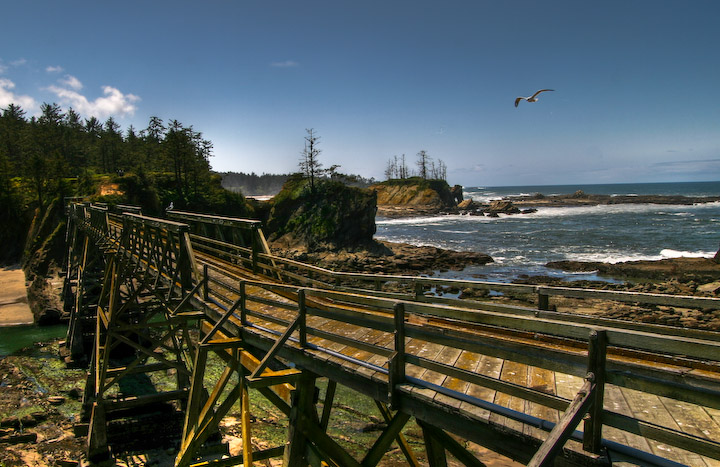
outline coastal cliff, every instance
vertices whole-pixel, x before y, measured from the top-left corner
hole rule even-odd
[[[665,195],[622,195],[588,194],[580,190],[570,194],[544,195],[539,193],[532,195],[507,198],[514,204],[518,206],[533,207],[551,206],[555,207],[576,206],[624,204],[642,204],[685,205],[714,202],[720,201],[720,196],[701,196]]]
[[[458,252],[432,247],[377,241],[372,238],[376,230],[375,217],[381,195],[384,202],[402,200],[411,206],[438,209],[453,203],[451,190],[446,183],[438,184],[439,190],[417,183],[405,186],[393,185],[387,190],[361,189],[326,180],[316,186],[315,191],[311,190],[306,179],[298,176],[290,178],[278,195],[257,211],[266,213],[266,230],[273,253],[296,260],[339,271],[387,273],[430,274],[438,270],[460,270],[471,264],[477,265],[490,263],[494,260],[486,254],[477,252]]]
[[[458,185],[451,188],[445,180],[427,180],[417,177],[412,177],[407,179],[398,180],[394,179],[373,185],[368,188],[377,193],[378,214],[390,217],[405,215],[431,214],[455,209],[458,203],[462,201],[462,187]]]
[[[284,185],[280,193],[269,202],[269,212],[266,221],[267,233],[274,246],[285,249],[300,249],[306,251],[331,250],[374,246],[376,196],[373,191],[349,186],[327,180],[317,183],[313,191],[305,178],[293,176]]]

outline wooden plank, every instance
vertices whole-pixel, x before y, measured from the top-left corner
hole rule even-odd
[[[460,353],[454,363],[455,367],[469,371],[475,372],[481,360],[481,355],[463,350]],[[440,384],[444,387],[457,392],[463,394],[468,390],[470,383],[461,379],[449,376],[446,376]],[[443,396],[442,402],[446,404],[460,409],[462,402],[461,400],[455,400],[447,396]]]
[[[482,355],[479,359],[476,368],[477,372],[487,376],[499,379],[502,369],[504,361],[498,358]],[[496,395],[496,391],[485,387],[474,384],[470,384],[466,392],[467,395],[472,397],[490,402],[493,402]],[[489,420],[491,414],[488,410],[477,407],[467,402],[463,401],[460,405],[460,409],[470,413],[482,420]]]
[[[646,452],[650,452],[650,447],[647,441],[644,437],[617,429],[613,427],[604,426],[603,431],[603,438],[620,443]],[[625,415],[632,416],[632,412],[623,395],[620,387],[613,385],[606,385],[604,407],[607,410]]]
[[[527,385],[528,376],[527,367],[525,364],[504,360],[500,376],[502,380],[525,386]],[[518,412],[524,413],[526,405],[526,401],[518,397],[510,396],[501,392],[497,392],[495,396],[494,403],[501,406],[509,408]],[[523,425],[520,421],[511,420],[494,413],[490,415],[490,421],[517,431],[523,432]]]
[[[667,410],[661,401],[659,397],[623,387],[622,392],[633,414],[636,418],[654,423],[661,426],[679,431],[680,429],[674,418]],[[678,449],[656,441],[648,439],[652,452],[656,455],[690,466],[704,466],[706,465],[702,457],[696,454],[684,452]]]
[[[528,387],[543,392],[550,394],[555,394],[556,387],[555,382],[555,372],[537,367],[531,366],[527,366],[528,376]],[[540,404],[528,401],[525,408],[525,413],[541,419],[550,421],[556,424],[559,420],[559,414],[557,410],[546,407]],[[525,434],[541,439],[545,439],[547,435],[545,431],[535,427],[525,425],[524,430]]]
[[[713,441],[717,442],[720,438],[720,426],[709,414],[705,409],[696,405],[682,402],[666,398],[659,398],[662,403],[675,420],[677,424],[683,432]],[[708,465],[720,465],[720,459],[712,459],[708,457],[703,457],[703,461]]]
[[[463,351],[459,349],[451,347],[444,347],[434,360],[440,363],[453,366],[455,365]],[[445,386],[446,381],[448,385],[453,385],[453,378],[448,377],[447,375],[435,372],[430,372],[431,377],[426,377],[428,382],[438,385]],[[455,398],[439,393],[435,395],[435,400],[443,404],[460,408],[459,407],[460,401]],[[466,386],[462,385],[461,389],[464,390]],[[460,381],[454,384],[459,385]]]
[[[699,406],[661,397],[659,399],[662,404],[675,421],[682,431],[696,436],[716,441],[720,440],[720,425],[710,415],[705,409]]]

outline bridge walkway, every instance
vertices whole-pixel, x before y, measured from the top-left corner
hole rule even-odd
[[[335,273],[270,255],[256,222],[179,213],[191,227],[129,213],[114,217],[88,206],[74,211],[78,228],[93,235],[96,242],[128,263],[122,296],[132,301],[134,284],[141,281],[150,293],[149,276],[171,300],[161,297],[168,323],[191,315],[199,319],[199,339],[191,350],[188,339],[175,339],[176,367],[189,376],[189,387],[179,380],[176,394],[185,413],[185,427],[177,465],[189,465],[234,400],[243,403],[243,436],[251,436],[246,405],[248,389],[255,388],[289,416],[290,430],[286,445],[260,452],[243,451],[242,458],[224,461],[226,465],[282,455],[287,466],[324,461],[330,465],[376,465],[393,440],[407,451],[400,429],[413,416],[423,430],[428,464],[446,465],[446,451],[466,465],[483,465],[466,447],[473,442],[528,465],[573,465],[627,461],[636,465],[720,465],[720,335],[713,333],[571,315],[547,310],[548,295],[593,296],[599,292],[468,282],[459,285],[538,293],[539,309],[439,297],[429,292],[443,286],[459,286],[458,282],[409,277]],[[361,462],[354,459],[324,432],[331,413],[332,389],[338,383],[375,399],[388,425]],[[615,295],[618,300],[678,303],[703,308],[720,308],[718,299]],[[103,301],[112,295],[100,293],[99,334],[116,335],[107,317],[140,306]],[[227,361],[227,368],[214,387],[206,387],[203,360],[211,350]],[[146,367],[159,348],[173,349],[156,338],[147,349],[135,344],[145,360],[134,365]],[[91,374],[98,381],[107,366],[98,350],[107,345],[97,340]],[[317,377],[329,380],[321,415],[314,399]],[[94,387],[95,408],[105,404],[105,383]],[[123,281],[106,273],[104,290]],[[90,427],[102,435],[104,421],[100,416]],[[418,465],[415,455],[406,453],[408,464]],[[122,325],[123,332],[138,332],[137,327]],[[202,232],[191,228],[194,220],[203,226]],[[178,335],[188,336],[188,328],[176,329]],[[240,376],[237,385],[229,382],[233,374]],[[232,387],[227,400],[220,394]],[[169,364],[167,357],[155,365]]]
[[[442,388],[450,390],[451,394],[420,386],[408,388],[408,395],[425,403],[437,406],[449,412],[466,413],[462,416],[480,420],[497,430],[545,441],[549,432],[538,427],[476,405],[479,400],[542,420],[557,424],[563,410],[552,408],[479,384],[424,367],[431,363],[462,370],[486,377],[486,383],[493,380],[506,383],[517,388],[525,388],[569,401],[573,399],[583,386],[583,377],[481,353],[408,337],[404,349],[409,356],[428,361],[424,366],[407,363],[406,376]],[[394,339],[392,332],[330,318],[325,316],[307,316],[308,343],[334,354],[318,353],[313,358],[341,366],[360,381],[352,387],[368,387],[374,382],[383,387],[388,383],[389,357],[393,351]],[[629,388],[608,384],[605,388],[605,410],[700,437],[720,437],[720,420],[717,409],[682,402]],[[230,274],[234,267],[226,264],[216,270],[223,273],[225,281],[246,281],[248,314],[258,319],[250,322],[279,333],[289,325],[287,310],[251,300],[254,295],[269,301],[273,291],[284,287],[264,276],[257,276],[245,270]],[[607,440],[671,459],[684,465],[713,466],[720,465],[717,460],[679,449],[669,449],[665,443],[612,427],[605,427],[603,435]],[[534,347],[543,348],[549,345],[536,334],[521,336],[493,327],[484,327],[465,322],[453,323],[417,315],[407,317],[407,324],[419,326],[441,325],[443,329],[457,328],[478,338],[505,339],[521,343],[528,350]],[[344,305],[341,294],[335,294],[337,301],[326,300],[323,291],[306,290],[306,297],[313,297],[318,308],[322,307],[326,312],[334,308],[357,315],[365,314],[368,321],[375,317],[392,317],[388,309]],[[557,349],[582,355],[587,345],[578,341],[548,341]],[[685,372],[694,370],[677,361],[671,371]],[[570,446],[581,452],[582,442],[570,440]],[[296,301],[287,301],[287,293],[274,298],[296,306]],[[499,452],[509,454],[502,446],[493,446]],[[458,394],[469,395],[469,401],[459,399]],[[636,355],[631,355],[628,360],[638,359]],[[354,296],[344,298],[351,303]],[[356,322],[363,323],[363,318],[356,318]],[[610,358],[623,359],[621,354]]]

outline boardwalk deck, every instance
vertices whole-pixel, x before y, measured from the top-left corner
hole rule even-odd
[[[166,306],[168,323],[187,312],[201,321],[200,334],[216,333],[204,348],[218,352],[228,363],[227,375],[237,371],[241,382],[231,394],[240,398],[248,385],[286,389],[263,393],[290,416],[292,439],[285,450],[286,460],[317,456],[337,465],[354,465],[351,458],[325,434],[311,408],[315,377],[324,377],[374,398],[379,404],[392,403],[392,421],[364,461],[375,461],[409,416],[417,418],[425,433],[431,465],[445,457],[429,448],[440,445],[469,462],[468,454],[445,437],[444,430],[527,464],[546,439],[554,439],[550,430],[562,421],[564,412],[586,387],[604,393],[603,452],[593,453],[583,450],[583,424],[567,427],[570,437],[558,462],[577,464],[620,460],[645,465],[720,466],[720,337],[712,333],[666,330],[656,326],[574,317],[565,314],[446,299],[437,304],[421,290],[429,279],[391,278],[395,285],[408,284],[413,293],[372,291],[351,285],[370,278],[378,290],[386,280],[379,276],[353,275],[350,285],[338,285],[349,277],[309,267],[306,277],[301,272],[302,265],[269,256],[261,238],[217,230],[225,238],[241,239],[246,245],[235,246],[187,233],[187,226],[127,214],[113,225],[103,212],[77,209],[75,224],[99,243],[117,251],[120,277],[106,276],[107,287],[115,287],[122,303],[109,292],[101,294],[104,324],[112,336],[114,315],[128,311],[140,273],[144,286]],[[200,411],[191,387],[186,436],[177,464],[185,466],[203,437],[203,423],[217,423],[226,405],[216,394],[218,408]],[[599,386],[584,376],[592,369],[588,360],[589,331],[605,330],[610,340],[605,367],[608,383]],[[187,338],[175,341],[177,371],[193,376],[193,386],[200,384],[197,356],[179,348],[190,343]],[[95,385],[93,428],[104,424],[102,404],[111,404],[110,393]],[[108,376],[99,339],[91,373],[99,382]],[[257,236],[258,225],[222,218],[222,227],[250,229]],[[689,303],[687,298],[650,297],[655,302]],[[310,442],[307,454],[293,453],[293,443]],[[134,345],[145,356],[136,364],[143,365],[156,351]],[[544,287],[536,292],[549,296],[564,292]],[[135,244],[124,245],[131,226]],[[700,305],[711,308],[715,303],[705,298]],[[163,340],[154,340],[153,346],[164,346]],[[187,326],[176,330],[188,336]],[[289,388],[298,394],[291,402]],[[286,275],[283,264],[295,271]],[[93,441],[102,444],[102,432]],[[583,295],[571,289],[569,296]]]

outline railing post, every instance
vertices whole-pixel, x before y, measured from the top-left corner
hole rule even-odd
[[[422,283],[418,281],[413,282],[414,286],[414,290],[415,300],[418,302],[423,295],[423,287]]]
[[[545,293],[544,294],[544,290],[541,286],[537,288],[538,302],[538,309],[544,311],[548,311],[550,310],[549,303],[549,295]]]
[[[258,228],[254,223],[251,227],[252,245],[252,269],[254,274],[256,274],[258,269],[257,264],[258,266]]]
[[[593,399],[591,408],[588,412],[589,418],[585,420],[583,443],[584,450],[597,454],[600,453],[601,448],[603,421],[604,388],[606,376],[605,374],[607,335],[605,330],[592,330],[589,339],[588,362],[588,373],[591,373],[593,378]]]
[[[203,268],[203,299],[204,301],[208,301],[209,297],[209,286],[208,265],[204,263]]]
[[[298,320],[299,342],[301,347],[306,347],[307,345],[306,313],[306,309],[305,290],[300,288],[297,293],[298,293]]]
[[[246,296],[246,281],[240,279],[239,283],[240,301],[240,317],[242,326],[247,324]]]
[[[389,364],[388,383],[388,393],[389,407],[393,410],[399,410],[399,395],[396,389],[396,386],[403,383],[405,379],[405,330],[404,326],[405,316],[405,309],[403,303],[396,303],[394,307],[394,351],[390,358]]]

